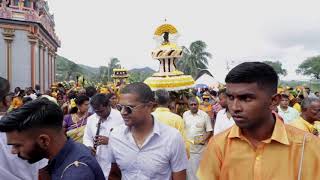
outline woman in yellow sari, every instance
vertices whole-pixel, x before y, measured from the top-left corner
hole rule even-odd
[[[86,95],[81,95],[76,98],[76,99],[71,101],[71,108],[70,114],[67,114],[64,118],[64,127],[66,131],[67,136],[78,142],[82,143],[82,141],[84,133],[85,126],[87,122],[87,118],[91,115],[88,111],[89,107],[89,99]]]

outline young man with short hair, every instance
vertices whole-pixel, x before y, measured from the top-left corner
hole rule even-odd
[[[165,124],[175,128],[180,132],[183,137],[185,136],[184,122],[181,116],[171,112],[169,108],[168,109],[170,102],[170,97],[169,92],[163,89],[162,89],[155,91],[155,102],[157,103],[157,107],[152,114],[155,117],[161,122]]]
[[[39,176],[44,177],[50,176],[51,179],[56,180],[85,180],[90,179],[105,180],[103,173],[98,163],[91,154],[88,148],[81,144],[74,142],[73,140],[66,137],[62,126],[63,114],[59,106],[45,98],[41,98],[32,101],[5,115],[0,121],[0,131],[6,133],[8,145],[12,145],[12,153],[17,155],[22,159],[26,160],[31,164],[39,161],[44,158],[49,159],[49,163]]]
[[[92,107],[95,114],[91,115],[87,120],[87,124],[84,131],[83,143],[91,149],[102,169],[106,179],[108,178],[111,167],[111,163],[108,157],[109,141],[109,137],[112,130],[116,127],[124,123],[120,112],[111,108],[110,100],[110,96],[103,94],[95,94],[91,99],[90,103]]]
[[[289,101],[290,103],[289,96],[286,94],[281,94],[280,105],[278,107],[278,114],[283,118],[284,122],[288,124],[299,117],[299,112],[295,109],[289,106]]]
[[[271,112],[279,103],[280,97],[277,93],[278,78],[277,74],[271,66],[260,62],[246,62],[237,66],[230,71],[225,79],[228,99],[227,104],[235,123],[230,129],[212,138],[211,139],[202,159],[197,175],[202,180],[216,180],[220,179],[227,180],[241,179],[245,180],[262,179],[300,179],[309,180],[320,179],[320,156],[319,152],[320,146],[320,139],[310,134],[293,127],[285,124]]]
[[[185,130],[184,122],[182,118],[182,117],[170,111],[169,107],[170,101],[170,96],[169,92],[164,89],[160,89],[156,91],[155,92],[155,101],[157,105],[157,107],[152,114],[156,119],[165,124],[172,127],[177,129],[180,133],[185,141],[186,149],[188,155],[189,157],[189,148],[190,146],[187,140],[186,141]]]
[[[11,153],[11,146],[7,145],[7,142],[6,133],[2,132],[0,132],[0,175],[1,179],[20,180],[18,179],[38,180],[38,176],[39,169],[43,168],[47,164],[47,160],[44,159],[33,164],[30,164],[26,161],[22,159]],[[10,86],[9,81],[1,77],[0,78],[0,100],[2,100],[8,93],[10,89]],[[0,122],[3,114],[4,116],[6,113],[2,114],[0,114]],[[0,103],[1,107],[2,103]]]

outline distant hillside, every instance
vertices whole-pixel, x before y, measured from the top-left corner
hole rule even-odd
[[[142,82],[147,78],[151,76],[152,74],[156,72],[152,69],[148,67],[144,67],[146,68],[136,68],[129,70],[130,78],[129,76],[129,81],[132,82]]]
[[[60,56],[58,56],[56,60],[57,70],[56,75],[57,81],[64,81],[75,80],[77,76],[79,76],[83,75],[89,79],[93,79],[96,78],[97,74],[97,71],[93,68],[86,66],[77,64],[64,57]]]
[[[106,66],[101,66],[97,68],[88,66],[87,65],[77,64],[70,60],[64,57],[60,56],[58,56],[56,60],[57,70],[56,75],[57,81],[63,81],[76,80],[76,77],[79,76],[84,75],[86,79],[89,79],[90,81],[97,82],[105,81],[106,76],[107,68]],[[155,71],[152,69],[148,67],[143,67],[145,68],[135,68],[128,71],[130,75],[130,79],[129,77],[130,82],[140,82],[144,81],[147,77],[151,76]]]
[[[155,71],[149,67],[146,67],[142,68],[135,68],[128,71],[131,73],[141,72],[151,74],[149,73],[153,73],[157,72]]]
[[[79,66],[87,71],[88,71],[94,74],[98,74],[99,72],[99,68],[87,66],[86,65],[78,64]]]

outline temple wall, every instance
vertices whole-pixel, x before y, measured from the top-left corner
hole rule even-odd
[[[41,57],[39,53],[40,53],[39,49],[39,45],[38,42],[35,46],[35,84],[41,84],[40,79],[40,57]]]
[[[15,35],[14,39],[12,43],[12,78],[11,87],[14,88],[18,86],[22,88],[29,87],[31,86],[31,47],[27,36],[28,34],[27,32],[20,30],[15,30]]]
[[[44,50],[45,56],[44,55],[45,60],[44,63],[45,61],[45,67],[44,65],[45,69],[44,71],[45,75],[44,73],[45,81],[45,90],[47,90],[49,86],[48,85],[49,80],[48,79],[48,65],[49,67],[48,62],[48,49],[46,48],[45,52]]]
[[[0,77],[7,78],[7,71],[6,66],[7,68],[6,55],[6,44],[4,40],[2,35],[0,33]],[[0,32],[2,32],[2,29],[0,29]]]
[[[49,64],[49,57],[54,55],[55,52],[51,52],[56,50],[56,44],[52,44],[52,40],[40,33],[35,36],[30,33],[30,28],[23,24],[16,24],[7,22],[3,23],[0,18],[0,76],[9,80],[11,85],[11,90],[18,86],[22,88],[31,87],[33,82],[34,85],[39,84],[43,92],[49,88],[52,82],[54,76],[53,71],[54,64]],[[11,49],[11,56],[8,56],[11,62],[8,66],[7,61],[7,49],[10,53],[10,49]],[[32,54],[34,55],[34,67],[32,67]],[[7,42],[11,42],[11,48],[7,47]],[[34,69],[34,74],[31,73],[32,69]],[[6,71],[11,68],[10,73]],[[5,34],[3,34],[5,27],[6,29]],[[51,50],[49,55],[49,50],[48,45]],[[32,44],[34,51],[32,52]],[[11,31],[7,30],[10,29]]]

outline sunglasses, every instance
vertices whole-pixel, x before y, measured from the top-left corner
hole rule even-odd
[[[130,106],[118,104],[117,103],[116,107],[121,113],[123,110],[129,114],[131,114],[137,107],[145,105],[146,104],[142,104],[135,106]]]

